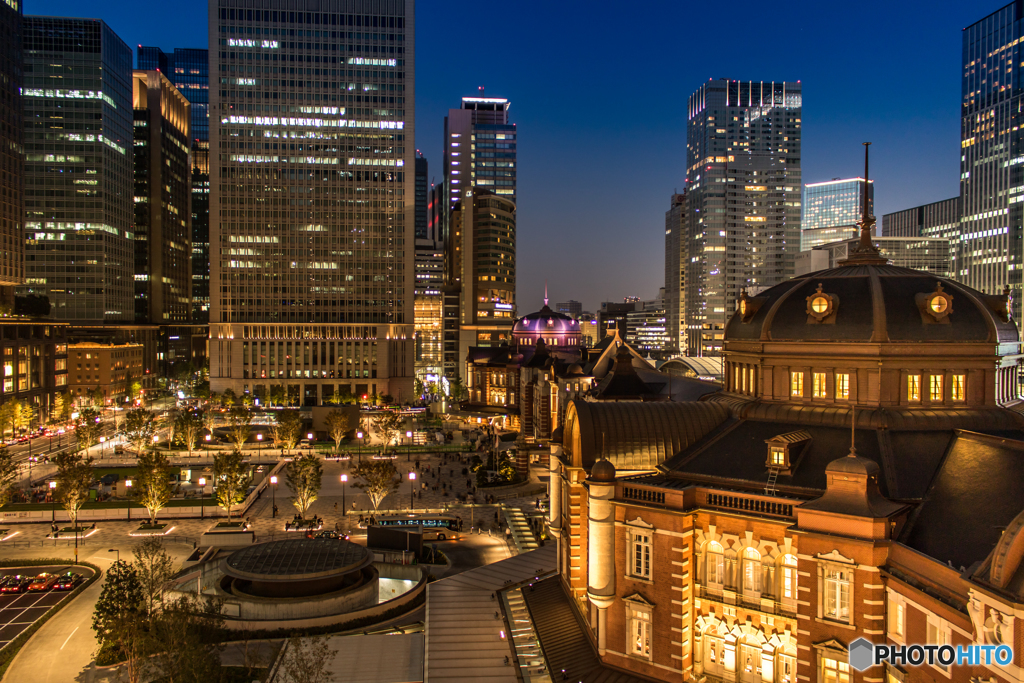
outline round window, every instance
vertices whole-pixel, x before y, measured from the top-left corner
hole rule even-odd
[[[741,315],[746,315],[747,311],[747,303],[745,300],[741,300],[740,303],[740,307],[739,307]]]
[[[819,314],[824,314],[828,309],[830,301],[826,296],[820,295],[812,299],[811,306],[812,311]]]
[[[940,314],[946,311],[948,307],[948,301],[944,296],[936,295],[930,299],[929,306],[933,312]]]

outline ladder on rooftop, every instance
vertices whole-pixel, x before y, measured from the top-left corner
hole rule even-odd
[[[779,472],[779,468],[773,467],[769,469],[769,475],[765,491],[766,495],[775,495],[776,491],[776,483]]]

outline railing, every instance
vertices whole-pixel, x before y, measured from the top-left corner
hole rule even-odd
[[[740,510],[759,514],[793,518],[794,502],[780,500],[774,497],[764,497],[738,494],[708,493],[704,497],[704,502],[707,506],[720,508]]]
[[[661,504],[665,504],[665,493],[661,491],[631,487],[623,487],[623,494],[624,498],[640,501]]]
[[[795,617],[797,613],[796,604],[787,605],[771,596],[763,595],[757,600],[748,597],[739,592],[728,588],[720,589],[711,589],[703,585],[696,585],[694,590],[698,598],[726,606],[740,607],[773,615]]]

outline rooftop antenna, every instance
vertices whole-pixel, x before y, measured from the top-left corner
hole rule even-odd
[[[861,231],[859,247],[862,249],[871,249],[871,228],[874,222],[873,220],[869,221],[868,199],[869,195],[868,189],[869,183],[869,148],[872,142],[863,142],[865,154],[864,161],[864,184],[862,202],[862,212]]]
[[[479,86],[478,88],[481,97],[485,97],[485,86]]]

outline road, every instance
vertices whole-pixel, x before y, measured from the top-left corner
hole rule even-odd
[[[14,639],[41,617],[52,607],[67,598],[71,591],[60,591],[52,589],[44,592],[29,592],[18,594],[0,594],[0,648]],[[20,574],[27,576],[35,576],[44,572],[58,575],[73,569],[71,565],[55,565],[5,569],[3,575]],[[81,567],[77,572],[89,576],[92,571]]]

